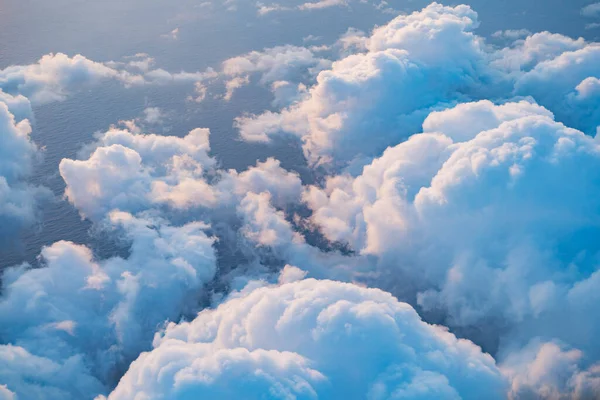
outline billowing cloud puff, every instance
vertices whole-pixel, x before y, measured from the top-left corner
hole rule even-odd
[[[60,164],[60,172],[67,185],[66,196],[80,211],[86,217],[97,220],[113,209],[137,212],[148,209],[154,204],[169,204],[176,208],[187,208],[193,205],[200,206],[211,206],[217,201],[212,189],[204,179],[205,173],[214,166],[215,160],[208,155],[210,149],[208,129],[195,129],[184,137],[136,134],[128,131],[114,128],[100,137],[94,150],[88,160],[77,160],[63,159]]]
[[[595,135],[600,118],[598,114],[598,96],[594,82],[598,79],[597,44],[545,32],[517,40],[508,48],[498,49],[486,44],[484,39],[471,32],[478,26],[477,14],[468,6],[447,7],[434,3],[419,12],[398,16],[387,24],[373,30],[370,36],[353,37],[360,46],[355,52],[333,63],[331,68],[320,73],[315,84],[294,103],[278,112],[268,111],[259,115],[243,115],[235,122],[243,139],[255,141],[267,141],[274,135],[285,133],[300,137],[308,161],[313,164],[327,164],[335,170],[354,162],[352,172],[379,154],[388,146],[393,146],[419,131],[422,122],[431,111],[447,108],[457,103],[485,98],[511,99],[515,96],[532,97],[540,104],[554,112],[558,120],[583,131],[587,134]]]
[[[256,166],[240,173],[234,170],[230,170],[227,175],[223,175],[222,180],[217,186],[221,197],[225,202],[232,194],[242,199],[247,193],[261,193],[266,192],[270,194],[274,203],[282,208],[288,204],[297,202],[301,197],[303,188],[302,183],[299,177],[296,173],[286,171],[281,166],[280,161],[270,158],[263,162],[258,162]]]
[[[93,393],[103,392],[104,388],[98,380],[89,374],[82,358],[78,356],[71,357],[62,363],[56,362],[50,359],[33,355],[22,347],[9,345],[0,345],[0,376],[3,383],[0,387],[0,400],[37,399],[78,399],[93,398]]]
[[[534,341],[522,351],[511,354],[502,367],[503,371],[512,381],[512,386],[509,398],[514,399],[594,399],[600,392],[600,365],[595,365],[586,370],[580,369],[580,364],[584,355],[578,350],[564,350],[559,343],[549,342],[544,344]]]
[[[314,277],[325,277],[345,281],[350,280],[353,275],[360,272],[365,262],[362,257],[344,255],[338,251],[324,252],[319,248],[309,244],[304,235],[296,230],[284,212],[274,207],[273,196],[268,192],[250,193],[242,198],[237,208],[237,213],[242,224],[240,230],[244,238],[258,249],[267,251],[268,258],[274,258],[299,267],[308,272]]]
[[[222,72],[227,76],[241,76],[256,73],[261,73],[260,81],[265,84],[279,81],[291,79],[304,70],[310,70],[314,73],[329,66],[330,62],[315,56],[312,51],[304,47],[285,45],[266,49],[261,52],[255,51],[226,60],[223,64]]]
[[[3,276],[3,296],[0,300],[0,336],[5,344],[0,345],[0,381],[23,398],[53,399],[58,397],[68,399],[92,398],[119,377],[130,361],[150,345],[155,330],[168,320],[177,321],[183,313],[195,311],[202,298],[203,286],[214,277],[216,265],[212,241],[204,232],[206,225],[196,222],[174,228],[155,218],[140,219],[121,211],[109,214],[110,227],[122,233],[131,246],[128,259],[117,257],[97,262],[87,247],[67,242],[58,242],[43,250],[42,257],[45,267],[31,270],[26,265],[6,270]],[[33,381],[30,376],[39,376]]]
[[[85,217],[99,221],[110,211],[116,209],[135,213],[152,208],[159,208],[164,205],[177,210],[187,210],[193,208],[212,208],[228,205],[250,192],[272,191],[279,206],[300,200],[302,185],[297,174],[285,171],[275,159],[269,159],[243,172],[215,170],[216,162],[210,155],[209,133],[208,129],[195,129],[183,138],[150,134],[134,133],[114,128],[99,137],[88,160],[77,160],[63,159],[60,165],[60,172],[67,185],[65,195]]]
[[[216,72],[211,69],[199,72],[186,72],[172,73],[159,68],[151,69],[154,60],[144,55],[141,59],[138,57],[129,63],[115,62],[100,63],[89,59],[81,55],[70,57],[62,53],[44,55],[37,63],[28,65],[10,66],[0,71],[0,90],[13,95],[22,95],[28,98],[33,102],[38,104],[64,100],[71,91],[78,90],[86,86],[97,84],[103,81],[112,80],[119,82],[126,86],[149,84],[164,84],[182,82],[192,83],[205,81],[217,77]]]
[[[442,328],[424,323],[410,306],[381,291],[332,281],[319,281],[310,279],[281,285],[263,287],[239,293],[213,310],[202,311],[192,322],[170,325],[155,338],[153,351],[140,355],[108,398],[112,400],[143,398],[151,399],[200,397],[215,398],[315,398],[380,399],[389,398],[504,399],[506,385],[492,358],[470,342],[458,339]]]
[[[322,71],[304,99],[279,113],[268,112],[258,116],[246,116],[238,119],[237,124],[243,137],[249,140],[268,140],[270,136],[281,131],[293,133],[303,139],[306,156],[312,163],[347,162],[359,156],[374,156],[391,144],[397,143],[416,131],[431,108],[441,103],[485,95],[482,83],[491,80],[484,68],[481,40],[470,32],[478,24],[475,13],[464,5],[454,8],[433,4],[420,12],[407,16],[399,16],[387,25],[376,29],[366,43],[368,51],[363,54],[354,54],[335,62],[329,70]]]
[[[524,346],[535,336],[558,340],[584,352],[588,360],[598,360],[600,355],[588,335],[600,331],[600,322],[590,308],[598,288],[597,258],[600,250],[593,238],[600,227],[598,216],[600,209],[597,172],[600,165],[600,147],[594,139],[554,121],[547,110],[525,101],[497,106],[487,101],[462,105],[429,116],[423,126],[424,132],[388,150],[354,178],[347,176],[331,177],[323,189],[314,187],[305,193],[305,199],[314,212],[312,220],[331,241],[344,241],[361,254],[375,256],[379,276],[365,278],[370,283],[393,289],[400,281],[415,282],[416,302],[427,312],[443,311],[450,326],[459,328],[492,326],[484,335],[500,337],[500,348]]]
[[[36,64],[21,66],[12,66],[0,71],[0,89],[11,94],[21,94],[36,102],[42,103],[64,99],[69,90],[88,84],[93,84],[105,79],[114,79],[126,82],[134,82],[135,78],[129,74],[115,70],[103,64],[92,61],[81,55],[77,55],[72,58],[62,53],[44,55]]]
[[[5,238],[7,234],[13,234],[22,226],[32,224],[35,220],[37,209],[38,200],[49,195],[48,191],[42,188],[29,185],[25,181],[31,174],[34,162],[39,155],[37,147],[30,139],[31,127],[29,120],[31,116],[31,110],[28,100],[22,96],[12,96],[0,90],[0,236]],[[15,118],[15,114],[21,118]]]
[[[258,82],[262,85],[269,85],[275,96],[277,104],[288,104],[297,98],[304,85],[299,83],[306,81],[313,81],[317,73],[331,65],[330,61],[316,56],[313,51],[308,48],[290,45],[285,45],[265,49],[261,51],[254,51],[228,59],[222,63],[222,67],[219,75],[225,81],[225,93],[223,97],[226,101],[231,100],[236,90],[251,83],[251,77],[258,76]],[[200,96],[199,100],[203,100],[206,89],[205,85],[200,85],[196,88]],[[286,90],[279,90],[285,85]]]

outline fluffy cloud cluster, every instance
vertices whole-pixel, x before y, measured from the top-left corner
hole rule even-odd
[[[59,99],[82,84],[114,79],[129,84],[175,81],[196,82],[199,95],[207,94],[203,81],[224,77],[227,98],[254,77],[272,88],[282,111],[242,116],[235,122],[245,140],[266,141],[283,132],[301,140],[308,163],[330,173],[308,187],[273,158],[241,172],[222,170],[211,154],[208,129],[196,129],[181,137],[143,133],[134,123],[102,133],[79,160],[64,159],[60,165],[68,200],[87,218],[130,245],[130,256],[98,261],[87,247],[59,241],[42,252],[45,268],[14,267],[3,274],[0,304],[0,397],[47,398],[89,398],[102,393],[110,399],[211,397],[220,398],[475,398],[596,398],[600,392],[600,352],[594,341],[599,334],[600,248],[595,239],[600,231],[600,142],[594,138],[599,125],[600,75],[597,44],[548,33],[502,33],[513,44],[496,49],[472,32],[478,25],[477,14],[467,6],[447,7],[434,3],[421,11],[396,18],[367,35],[352,30],[337,44],[343,57],[331,64],[301,47],[283,46],[228,59],[219,71],[174,74],[152,68],[152,60],[142,54],[132,62],[97,64],[82,57],[46,56],[37,65],[0,70],[0,188],[0,223],[6,203],[11,217],[32,215],[32,196],[20,198],[37,149],[29,140],[31,107],[22,92],[39,102]],[[429,321],[440,322],[494,354],[496,361],[472,343],[420,320],[413,306]],[[178,322],[212,301],[215,307],[200,312],[192,322]],[[271,280],[285,264],[277,286],[256,281],[256,277]],[[146,119],[160,120],[160,111],[148,109]],[[318,75],[310,88],[296,84]],[[246,285],[245,289],[222,298],[223,293]]]
[[[497,105],[485,101],[460,105],[452,109],[433,113],[424,121],[423,132],[388,150],[364,169],[358,177],[343,175],[329,178],[324,188],[310,187],[304,198],[313,211],[312,221],[330,240],[346,242],[361,255],[375,256],[377,275],[365,278],[368,283],[392,289],[405,281],[414,283],[413,292],[402,294],[414,298],[424,311],[435,313],[441,310],[448,325],[460,329],[491,326],[483,335],[500,340],[500,354],[506,353],[536,337],[559,341],[584,352],[589,363],[600,357],[590,337],[600,332],[600,322],[591,310],[594,293],[598,291],[598,258],[600,249],[593,239],[600,227],[598,216],[600,208],[597,170],[600,165],[600,146],[594,138],[556,122],[548,110],[526,101]]]
[[[31,107],[28,100],[22,96],[13,96],[0,90],[0,238],[5,239],[18,231],[20,227],[33,224],[36,218],[38,201],[42,198],[48,196],[48,191],[42,188],[31,186],[26,182],[31,173],[36,159],[39,155],[37,147],[29,138],[32,130],[30,122],[31,114]]]
[[[81,55],[70,57],[62,53],[44,55],[38,62],[28,65],[10,66],[0,71],[0,90],[13,95],[23,95],[35,103],[40,104],[56,101],[62,101],[73,91],[105,81],[118,81],[127,87],[136,85],[155,84],[166,84],[174,82],[192,83],[205,81],[215,77],[216,73],[211,69],[201,72],[186,72],[172,73],[159,68],[151,69],[154,60],[146,55],[138,55],[128,62],[112,62],[102,63],[93,61]]]
[[[346,398],[351,399],[424,398],[463,399],[503,399],[506,385],[492,358],[468,341],[459,340],[442,328],[424,323],[409,305],[401,303],[385,292],[332,281],[318,281],[310,279],[276,286],[268,286],[240,293],[213,310],[202,311],[192,322],[170,325],[155,338],[153,351],[140,355],[108,398],[114,400],[141,397],[149,399],[201,397],[214,398],[287,399]],[[285,275],[293,275],[292,267],[287,267]]]
[[[264,191],[276,193],[276,200],[281,206],[300,199],[302,188],[298,175],[281,169],[279,161],[269,159],[244,172],[216,170],[216,160],[210,156],[209,131],[205,129],[195,129],[183,138],[142,133],[113,128],[98,138],[91,154],[87,160],[77,160],[63,159],[60,165],[60,172],[67,185],[65,195],[85,217],[98,221],[115,209],[136,213],[150,209],[165,207],[173,210],[208,209],[227,206],[250,191],[259,193]]]
[[[0,345],[0,381],[7,385],[6,390],[13,392],[23,399],[74,399],[91,398],[109,388],[138,354],[149,347],[154,333],[166,321],[177,321],[181,315],[197,309],[204,285],[213,278],[216,268],[213,240],[205,234],[206,225],[198,222],[174,227],[157,218],[137,218],[125,212],[112,212],[107,220],[111,228],[117,230],[131,245],[129,257],[96,261],[88,247],[68,242],[58,242],[44,249],[41,256],[46,267],[32,270],[26,265],[6,270],[3,276],[3,296],[0,300],[0,336],[5,344]]]
[[[374,29],[370,36],[359,38],[364,52],[354,53],[333,63],[332,67],[319,73],[317,81],[300,100],[280,111],[239,117],[236,124],[243,138],[254,141],[267,141],[274,135],[285,133],[300,137],[308,162],[328,165],[335,169],[342,168],[353,162],[359,166],[377,156],[387,147],[395,144],[418,132],[423,121],[431,111],[446,108],[458,102],[488,98],[511,98],[515,96],[533,96],[537,102],[554,112],[558,120],[590,134],[595,134],[598,124],[598,82],[597,55],[599,47],[595,44],[547,33],[536,34],[516,41],[508,48],[495,49],[471,31],[478,26],[477,14],[467,6],[448,7],[434,3],[421,11],[397,17],[386,25]]]
[[[226,60],[223,64],[222,73],[230,79],[226,98],[230,99],[237,86],[231,83],[243,84],[247,83],[249,74],[260,74],[260,84],[272,84],[274,90],[291,80],[296,81],[302,80],[302,75],[306,70],[310,76],[314,76],[320,71],[329,67],[330,61],[317,57],[309,48],[287,45],[270,48],[260,52],[256,51]]]
[[[366,43],[367,51],[349,56],[333,63],[331,69],[323,71],[318,75],[316,84],[301,101],[278,113],[268,112],[258,116],[239,117],[237,124],[244,139],[264,141],[282,131],[297,135],[302,139],[306,156],[313,163],[346,163],[358,156],[374,156],[391,144],[397,143],[416,131],[429,111],[440,103],[478,96],[486,96],[484,84],[492,79],[484,69],[484,54],[481,41],[470,31],[478,25],[476,14],[466,6],[451,8],[435,4],[420,13],[398,17],[387,25],[376,29]]]
[[[44,55],[36,64],[20,66],[11,66],[0,71],[0,88],[7,93],[24,95],[35,102],[42,103],[63,100],[66,96],[69,90],[85,85],[97,83],[103,80],[115,79],[130,84],[136,82],[136,77],[123,72],[118,71],[103,64],[92,61],[81,55],[77,55],[72,58],[62,53]]]
[[[209,155],[209,131],[205,129],[195,129],[183,138],[154,135],[143,135],[113,128],[100,138],[96,148],[87,160],[76,160],[64,159],[60,164],[60,172],[67,185],[66,196],[80,211],[84,216],[96,220],[100,219],[113,209],[137,212],[149,209],[151,204],[168,203],[177,208],[186,208],[192,204],[209,206],[216,201],[215,194],[203,178],[205,172],[213,166],[215,162]]]
[[[22,226],[32,225],[35,221],[40,199],[51,197],[50,191],[45,188],[30,186],[27,182],[35,162],[40,155],[36,145],[30,139],[33,116],[32,103],[36,105],[63,100],[71,93],[84,87],[111,80],[119,82],[126,86],[149,84],[165,84],[171,82],[199,82],[213,78],[216,74],[210,69],[204,72],[189,73],[185,72],[172,74],[161,69],[151,69],[153,61],[144,55],[136,56],[133,61],[126,63],[98,63],[79,55],[71,57],[61,53],[44,55],[38,62],[30,65],[10,66],[0,71],[0,235],[5,238],[8,233],[13,236]],[[157,115],[147,115],[148,120],[157,119]]]

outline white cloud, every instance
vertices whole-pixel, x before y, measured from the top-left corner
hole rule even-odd
[[[583,16],[587,17],[591,17],[591,18],[600,16],[600,2],[596,3],[593,3],[586,6],[582,8],[581,13]]]
[[[115,400],[130,398],[132,393],[148,399],[191,397],[228,398],[262,398],[267,393],[270,398],[314,398],[381,399],[393,396],[401,398],[442,398],[455,399],[504,398],[505,382],[490,357],[470,342],[457,339],[444,329],[424,323],[410,306],[399,302],[389,294],[376,290],[330,281],[305,280],[279,286],[265,287],[240,293],[213,310],[202,311],[193,322],[169,325],[164,333],[156,337],[154,350],[135,361],[108,399]]]
[[[60,172],[67,185],[65,195],[79,210],[85,216],[94,220],[102,219],[110,210],[117,209],[136,212],[148,209],[154,204],[165,204],[184,209],[194,206],[213,206],[216,200],[215,195],[203,175],[215,165],[215,160],[210,157],[209,131],[205,129],[195,129],[184,137],[135,134],[128,131],[114,128],[101,136],[88,160],[77,160],[63,159],[60,164]]]
[[[532,70],[527,72],[518,79],[515,89],[516,94],[533,96],[537,102],[553,111],[559,120],[588,134],[594,134],[600,123],[600,115],[597,110],[600,99],[598,95],[575,99],[576,104],[573,104],[573,97],[581,84],[588,78],[600,78],[600,72],[597,67],[600,57],[600,45],[593,43],[576,50],[566,51],[555,58],[540,62]]]
[[[124,239],[131,242],[130,256],[125,259],[117,257],[97,262],[88,248],[68,242],[58,242],[42,251],[45,268],[29,269],[26,265],[6,270],[3,276],[3,296],[0,300],[0,334],[5,344],[0,345],[0,379],[8,388],[24,398],[54,399],[58,398],[71,399],[91,398],[112,384],[129,362],[150,345],[155,330],[167,320],[177,321],[184,312],[193,312],[206,284],[215,275],[216,265],[212,239],[203,232],[208,227],[201,223],[191,223],[175,228],[156,218],[138,219],[127,213],[114,212],[109,215],[108,226],[124,234]]]
[[[508,348],[523,346],[537,336],[561,341],[585,354],[587,363],[597,360],[600,355],[587,339],[590,332],[600,332],[600,322],[591,311],[599,281],[596,262],[600,248],[589,239],[599,229],[596,165],[600,164],[600,148],[594,139],[554,121],[551,112],[524,101],[497,106],[489,102],[466,104],[430,115],[424,122],[423,132],[388,150],[364,169],[357,178],[346,175],[330,178],[323,189],[312,187],[305,195],[306,202],[314,211],[312,220],[330,240],[346,242],[360,254],[377,257],[372,263],[376,272],[362,278],[366,283],[387,288],[408,299],[415,297],[423,311],[446,315],[445,322],[455,329],[465,329],[473,339],[500,341],[501,358],[510,352]],[[468,329],[480,329],[484,325],[491,327],[478,335]]]
[[[321,0],[314,2],[307,2],[302,4],[297,8],[300,10],[311,10],[327,8],[337,6],[347,6],[348,4],[347,0]]]
[[[322,71],[318,76],[316,85],[310,88],[307,97],[278,113],[267,112],[261,115],[239,117],[237,123],[242,137],[248,140],[264,141],[282,131],[296,135],[302,139],[305,155],[311,163],[345,163],[362,156],[374,156],[391,144],[398,142],[415,132],[432,107],[473,95],[484,96],[482,81],[488,79],[484,69],[478,66],[483,63],[484,53],[479,39],[469,31],[477,26],[476,14],[465,6],[452,8],[434,4],[419,13],[398,17],[387,25],[376,29],[366,43],[367,54],[354,54],[333,63],[331,69]]]
[[[83,216],[94,221],[100,221],[113,209],[135,213],[153,209],[159,209],[163,206],[182,211],[201,208],[233,207],[249,192],[259,193],[265,191],[273,194],[276,204],[281,207],[298,202],[302,192],[302,184],[297,174],[285,171],[277,160],[269,159],[243,172],[216,170],[216,160],[210,156],[209,130],[196,128],[183,138],[141,133],[137,127],[135,132],[113,127],[88,148],[90,155],[88,159],[82,160],[63,159],[60,164],[60,172],[67,186],[65,192],[66,197],[80,212]]]
[[[530,36],[533,34],[527,29],[510,29],[508,30],[501,30],[497,31],[492,34],[492,37],[497,38],[502,38],[511,40],[515,40],[526,37]]]
[[[150,84],[191,83],[206,81],[214,78],[218,75],[210,68],[204,71],[171,73],[163,69],[152,69],[153,59],[144,54],[136,55],[133,60],[126,63],[118,62],[111,62],[101,63],[93,61],[81,55],[70,57],[62,53],[44,55],[38,62],[30,65],[10,66],[0,71],[0,90],[13,95],[23,95],[36,104],[41,104],[56,101],[62,101],[73,91],[105,81],[112,80],[122,83],[125,87]]]
[[[144,120],[146,123],[153,124],[157,124],[161,123],[164,117],[164,113],[163,112],[160,108],[156,107],[149,107],[144,110]]]
[[[250,75],[259,74],[261,84],[266,85],[279,81],[290,80],[299,81],[313,77],[320,71],[329,67],[331,63],[327,60],[315,56],[309,48],[287,45],[270,48],[260,51],[255,51],[229,59],[223,62],[222,69],[222,76],[227,79],[225,100],[230,100],[235,90],[249,83]]]
[[[69,57],[62,53],[44,55],[37,63],[24,66],[11,66],[0,71],[0,89],[11,94],[21,94],[38,103],[43,103],[63,100],[70,90],[86,85],[97,83],[103,80],[112,79],[121,81],[125,84],[136,84],[141,78],[123,71],[118,71],[103,64],[92,61],[80,55]]]
[[[479,25],[476,13],[467,6],[447,7],[434,3],[421,11],[396,17],[387,24],[374,29],[370,36],[350,32],[342,37],[336,46],[344,57],[319,73],[316,83],[290,105],[278,112],[268,111],[258,115],[241,115],[235,124],[244,140],[266,142],[274,135],[286,134],[298,137],[302,143],[305,155],[310,164],[323,164],[336,171],[348,166],[354,171],[384,150],[418,132],[425,117],[432,111],[449,107],[455,103],[490,98],[530,97],[553,112],[558,120],[592,135],[596,132],[599,122],[597,96],[577,99],[577,89],[587,78],[598,78],[597,60],[598,44],[546,32],[539,33],[517,40],[508,47],[500,49],[487,45],[484,39],[471,31]],[[525,33],[512,32],[507,35],[517,36]]]
[[[576,350],[564,350],[559,344],[551,342],[545,343],[538,343],[534,341],[526,348],[511,355],[502,368],[505,374],[512,378],[512,386],[510,394],[510,399],[532,399],[536,398],[547,399],[593,399],[600,391],[600,365],[593,366],[586,370],[579,369],[584,354]]]
[[[30,176],[36,160],[39,156],[38,147],[29,139],[32,129],[28,118],[31,118],[31,108],[27,99],[22,96],[12,96],[0,91],[0,237],[11,241],[20,228],[34,223],[36,219],[39,201],[51,196],[47,189],[30,185],[26,182]],[[20,118],[16,118],[15,114]]]

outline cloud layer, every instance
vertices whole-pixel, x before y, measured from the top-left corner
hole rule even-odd
[[[473,32],[480,25],[475,11],[464,5],[449,7],[435,3],[416,13],[400,16],[366,34],[352,30],[326,50],[288,45],[264,49],[228,59],[214,71],[171,73],[154,67],[152,58],[142,54],[123,62],[98,63],[82,56],[48,55],[30,66],[12,66],[0,71],[0,235],[14,234],[14,227],[34,223],[38,201],[46,192],[27,183],[40,151],[30,139],[33,105],[60,100],[83,87],[113,80],[125,86],[186,82],[194,84],[200,101],[214,81],[223,85],[222,99],[235,101],[234,91],[255,81],[272,89],[278,111],[240,115],[234,122],[244,140],[267,142],[279,134],[300,141],[314,181],[308,185],[272,157],[243,171],[223,170],[211,152],[209,129],[197,128],[181,136],[164,136],[144,131],[131,121],[111,127],[83,149],[79,160],[63,159],[58,170],[66,185],[65,197],[96,229],[116,239],[127,254],[99,260],[88,246],[62,241],[42,249],[42,269],[20,264],[3,272],[0,305],[0,398],[144,399],[204,397],[215,398],[283,398],[528,399],[595,398],[600,392],[600,351],[594,343],[600,332],[597,308],[600,285],[598,234],[600,230],[600,143],[596,137],[600,123],[600,45],[551,33],[505,32],[498,35],[513,43],[500,49]],[[157,107],[145,109],[147,123],[159,126],[163,114]],[[304,10],[346,3],[325,1],[302,5]]]

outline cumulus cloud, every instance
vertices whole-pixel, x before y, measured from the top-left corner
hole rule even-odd
[[[59,170],[66,183],[66,198],[87,218],[130,245],[130,256],[98,261],[87,247],[58,241],[41,252],[44,268],[14,267],[3,273],[0,306],[0,397],[77,398],[106,394],[143,350],[108,399],[198,396],[300,398],[592,398],[600,392],[599,351],[594,340],[600,333],[598,259],[600,142],[593,138],[599,127],[600,82],[597,44],[550,33],[507,32],[497,35],[513,42],[506,48],[493,47],[472,32],[479,25],[477,14],[467,6],[447,7],[434,3],[421,11],[397,17],[367,34],[352,29],[333,46],[341,57],[332,64],[303,47],[284,46],[248,53],[225,61],[218,71],[172,73],[155,68],[149,56],[140,55],[128,63],[96,63],[80,56],[50,55],[34,65],[0,70],[0,131],[5,137],[0,154],[0,220],[6,203],[11,216],[28,216],[35,207],[25,182],[38,149],[29,141],[31,106],[21,92],[38,102],[59,100],[81,85],[111,79],[127,84],[194,82],[200,99],[207,95],[207,82],[223,77],[226,99],[254,78],[272,90],[282,110],[242,116],[235,122],[245,140],[265,141],[284,133],[301,141],[306,158],[315,168],[316,183],[304,188],[298,174],[283,169],[279,161],[270,158],[244,171],[222,170],[211,155],[208,129],[195,129],[184,137],[154,135],[130,122],[99,135],[78,160],[63,159]],[[193,321],[177,323],[207,303],[206,284],[222,285],[225,291],[250,281],[249,285],[219,304],[221,293],[211,298],[216,308],[202,311]],[[427,320],[442,324],[493,352],[499,365],[472,343],[422,321],[411,306],[399,302],[392,294],[416,307]],[[144,113],[149,124],[160,122],[161,111],[150,108]],[[151,338],[166,320],[172,322],[156,335],[152,351]],[[275,286],[256,280],[257,276],[280,284]]]
[[[160,68],[152,70],[154,60],[145,54],[136,55],[133,60],[126,62],[110,62],[102,63],[91,60],[81,55],[70,57],[62,53],[44,55],[38,62],[28,65],[10,66],[0,71],[0,90],[12,95],[23,95],[36,104],[41,104],[56,101],[62,101],[73,91],[105,81],[113,80],[121,83],[126,87],[149,84],[192,83],[206,81],[216,77],[216,72],[211,69],[205,71],[172,73]]]
[[[334,62],[330,68],[320,72],[314,85],[293,103],[278,112],[268,111],[258,115],[242,115],[235,121],[241,135],[245,140],[267,142],[273,135],[286,134],[298,137],[309,162],[338,170],[349,165],[356,171],[388,147],[394,145],[420,130],[421,123],[430,112],[470,100],[530,97],[553,112],[558,120],[592,135],[596,133],[599,122],[597,96],[590,94],[586,97],[580,95],[580,88],[591,79],[598,79],[596,54],[598,49],[597,44],[546,32],[538,33],[516,40],[506,48],[497,49],[472,32],[479,24],[476,13],[468,6],[447,7],[434,3],[421,11],[396,17],[387,24],[374,29],[369,36],[351,32],[341,38],[338,45],[344,57]],[[516,37],[527,32],[508,34]]]
[[[492,358],[468,341],[458,339],[442,328],[424,323],[410,306],[381,291],[330,281],[318,281],[310,279],[277,286],[269,286],[241,292],[214,309],[201,312],[193,322],[169,325],[164,332],[155,338],[153,351],[140,355],[108,398],[112,400],[131,398],[133,394],[149,399],[195,397],[199,396],[219,398],[302,398],[451,398],[455,399],[504,398],[506,385]]]
[[[103,64],[92,61],[81,55],[70,57],[62,53],[44,55],[36,64],[20,66],[11,66],[0,71],[0,89],[7,93],[24,95],[33,101],[41,103],[63,100],[69,91],[82,85],[98,83],[103,80],[114,79],[127,84],[135,84],[140,78],[122,71],[118,71]]]
[[[130,257],[96,261],[88,247],[68,242],[58,242],[42,251],[43,268],[31,269],[26,265],[8,269],[3,276],[3,296],[0,300],[0,334],[5,344],[0,345],[0,380],[12,391],[25,398],[53,399],[58,398],[72,399],[91,398],[105,391],[139,353],[149,347],[155,330],[167,320],[176,321],[184,312],[193,312],[202,295],[203,287],[215,274],[216,265],[212,239],[205,234],[206,225],[198,222],[176,227],[170,226],[160,219],[148,217],[142,219],[123,212],[112,212],[108,218],[109,227],[122,233],[124,240],[131,241]]]
[[[285,45],[252,52],[228,59],[222,63],[222,74],[227,81],[225,99],[230,100],[235,90],[249,83],[250,76],[258,74],[260,83],[264,85],[272,84],[276,82],[293,80],[297,82],[314,76],[320,71],[329,67],[330,61],[318,57],[308,48],[289,45]]]
[[[594,139],[554,121],[550,111],[526,101],[497,105],[484,101],[433,113],[424,121],[423,132],[388,150],[364,169],[357,178],[347,175],[331,177],[323,188],[313,187],[305,193],[305,201],[314,211],[312,220],[330,240],[346,242],[360,254],[374,256],[377,274],[363,279],[370,284],[379,285],[414,299],[424,311],[436,313],[442,309],[447,324],[456,329],[480,328],[485,323],[492,327],[481,339],[495,337],[501,351],[525,345],[536,336],[561,341],[585,354],[587,360],[597,360],[599,355],[587,335],[600,329],[600,324],[589,309],[598,280],[597,266],[598,246],[588,239],[598,228],[595,166],[600,160],[600,148]]]
[[[348,0],[321,0],[313,2],[306,2],[293,6],[286,6],[279,4],[265,4],[261,2],[257,2],[258,14],[262,16],[273,12],[290,11],[296,10],[299,11],[308,11],[324,9],[332,7],[341,6],[348,6]]]
[[[248,140],[264,141],[281,131],[288,132],[301,138],[306,156],[311,163],[344,163],[361,156],[374,156],[391,144],[396,143],[414,133],[430,110],[440,103],[455,101],[465,97],[485,95],[482,82],[491,79],[482,68],[484,53],[479,39],[470,31],[478,25],[476,13],[464,5],[454,8],[433,4],[421,12],[398,17],[388,24],[375,30],[365,45],[369,51],[363,54],[354,54],[333,63],[331,69],[322,71],[304,99],[278,113],[268,112],[261,115],[240,117],[237,122],[242,137]]]
[[[94,220],[102,219],[109,211],[116,209],[137,212],[151,208],[151,204],[167,204],[177,208],[186,208],[192,205],[209,206],[215,203],[215,194],[204,178],[205,172],[214,166],[215,161],[208,153],[210,149],[208,129],[195,129],[184,137],[136,134],[129,131],[113,128],[100,137],[88,160],[77,160],[63,159],[60,164],[60,172],[67,185],[65,195],[80,211],[85,216]]]
[[[577,50],[567,51],[554,58],[541,62],[530,71],[526,72],[517,82],[515,92],[521,95],[531,95],[542,105],[552,110],[559,120],[588,134],[594,135],[600,123],[600,114],[598,114],[598,103],[600,99],[597,92],[588,92],[586,96],[579,96],[581,86],[589,79],[600,79],[600,73],[596,67],[600,57],[600,45],[594,43]]]
[[[114,209],[136,213],[164,206],[175,210],[206,209],[232,206],[249,192],[272,192],[276,203],[281,207],[300,200],[303,185],[297,174],[284,170],[277,160],[269,159],[243,172],[216,170],[216,160],[210,156],[209,130],[197,128],[183,138],[133,132],[113,127],[87,149],[92,151],[88,159],[80,160],[63,159],[60,164],[60,172],[67,185],[65,195],[85,217],[98,222]]]
[[[31,141],[30,136],[32,129],[29,120],[32,116],[30,102],[24,96],[12,96],[0,90],[0,237],[7,240],[11,237],[22,227],[33,224],[36,219],[39,201],[50,196],[49,191],[43,188],[30,185],[26,182],[31,173],[39,153],[37,146]]]

